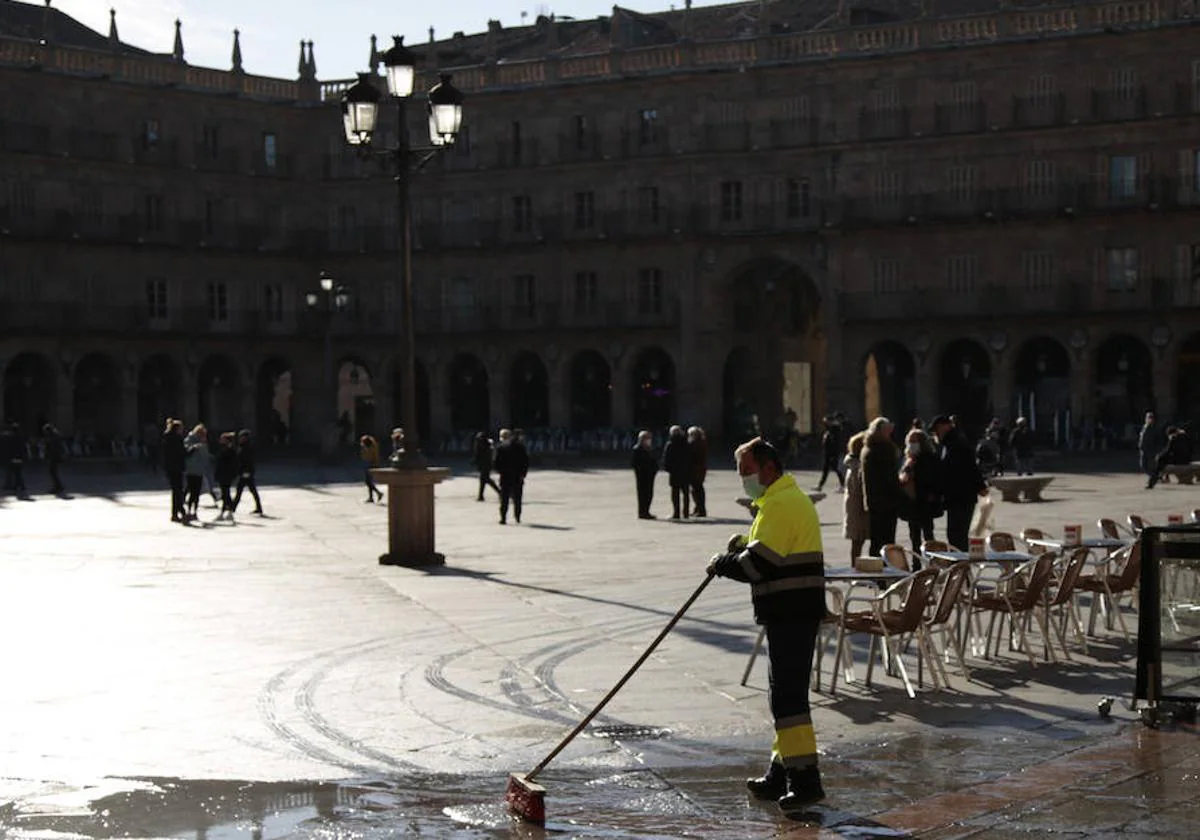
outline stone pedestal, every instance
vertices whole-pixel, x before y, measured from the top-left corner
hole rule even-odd
[[[449,468],[431,467],[415,470],[383,467],[371,469],[371,473],[377,483],[387,485],[388,523],[388,551],[379,558],[380,564],[419,567],[445,564],[445,557],[435,551],[435,485],[451,476]]]

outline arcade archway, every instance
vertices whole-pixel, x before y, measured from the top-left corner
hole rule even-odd
[[[454,431],[487,431],[490,427],[489,385],[487,371],[481,360],[471,354],[459,354],[450,365],[451,424]]]
[[[598,351],[584,350],[575,355],[570,365],[570,422],[572,430],[585,431],[611,426],[612,418],[611,408],[612,396],[611,370],[607,361]]]
[[[549,389],[548,376],[545,366],[537,355],[531,352],[523,352],[515,358],[511,367],[509,381],[510,413],[513,428],[530,429],[548,426],[549,404]]]
[[[633,408],[633,421],[636,426],[654,431],[663,430],[676,421],[676,382],[674,362],[668,353],[661,348],[653,347],[642,351],[637,358],[632,370]]]

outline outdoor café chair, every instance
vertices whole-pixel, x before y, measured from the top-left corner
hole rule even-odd
[[[1062,571],[1061,575],[1053,585],[1046,606],[1049,622],[1055,631],[1067,660],[1071,660],[1066,637],[1068,620],[1085,654],[1087,653],[1087,644],[1079,614],[1076,595],[1077,587],[1082,571],[1090,556],[1090,550],[1080,547],[1073,550]]]
[[[1135,537],[1140,536],[1144,528],[1148,527],[1152,524],[1139,515],[1131,514],[1127,517],[1130,531]]]
[[[884,545],[879,553],[885,563],[897,569],[907,572],[912,571],[912,568],[907,550],[901,545],[895,543]]]
[[[1100,518],[1097,524],[1101,534],[1104,538],[1117,540],[1126,538],[1122,534],[1120,528],[1114,519],[1108,518]]]
[[[953,648],[964,678],[970,680],[969,671],[965,661],[964,642],[956,621],[971,569],[968,564],[958,563],[945,570],[939,581],[939,590],[932,610],[925,621],[925,629],[930,638],[934,654],[931,667],[940,672],[944,684],[948,687],[949,683],[943,660]],[[939,657],[932,641],[936,634],[941,637],[944,654]],[[921,669],[924,659],[919,650],[918,669],[918,684],[921,684]]]
[[[1121,612],[1120,597],[1127,593],[1132,593],[1139,581],[1141,561],[1141,542],[1137,542],[1111,556],[1114,561],[1119,561],[1123,556],[1124,562],[1118,571],[1114,573],[1103,567],[1093,575],[1081,576],[1076,585],[1077,590],[1093,594],[1089,610],[1088,635],[1094,635],[1095,618],[1098,607],[1104,610],[1106,617],[1106,624],[1111,628],[1114,613],[1126,640],[1130,638],[1129,632]]]
[[[1002,631],[1005,617],[1009,620],[1009,636],[1011,649],[1014,632],[1018,638],[1017,648],[1026,653],[1032,665],[1036,665],[1036,658],[1028,646],[1027,627],[1037,608],[1043,606],[1048,586],[1051,582],[1056,554],[1048,552],[1017,569],[998,578],[995,592],[977,593],[972,603],[973,614],[990,613],[984,648],[985,659],[992,642],[996,619],[1000,617],[1000,625],[998,629]],[[1041,628],[1047,647],[1048,656],[1053,659],[1053,652],[1049,647],[1049,634],[1047,615],[1043,609],[1041,620]],[[999,638],[995,638],[995,651],[999,656]]]
[[[1020,538],[1027,545],[1029,553],[1036,556],[1046,552],[1047,548],[1043,546],[1032,544],[1030,540],[1041,540],[1046,538],[1044,532],[1036,528],[1026,528],[1021,531]]]

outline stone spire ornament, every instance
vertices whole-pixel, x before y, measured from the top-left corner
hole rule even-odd
[[[108,39],[111,47],[118,48],[120,44],[120,40],[116,20],[116,12],[115,8],[110,8],[110,27],[108,35]]]
[[[371,74],[378,75],[378,70],[381,60],[377,45],[377,36],[373,33],[370,37],[370,53],[367,65]]]
[[[306,43],[303,39],[299,41],[300,47],[300,51],[297,69],[299,79],[303,80],[307,78],[307,73],[308,67],[306,49]]]
[[[232,69],[234,73],[244,73],[242,52],[240,42],[240,30],[234,29],[234,41],[232,55]]]
[[[172,54],[173,59],[177,62],[184,63],[184,47],[182,35],[182,23],[178,18],[175,22],[175,32],[173,49]]]
[[[308,50],[308,55],[307,68],[308,78],[315,80],[317,77],[317,65],[315,59],[314,41],[310,40],[307,42]]]

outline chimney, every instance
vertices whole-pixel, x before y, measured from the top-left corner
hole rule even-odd
[[[429,26],[429,40],[426,58],[426,64],[431,72],[436,73],[438,69],[438,52],[436,44],[436,38],[435,27]]]
[[[244,73],[242,52],[240,44],[240,30],[234,29],[234,41],[232,55],[232,71],[235,73]]]
[[[493,63],[497,60],[498,52],[498,41],[502,28],[500,21],[496,20],[489,20],[487,32],[485,36],[484,50],[485,54],[485,61],[489,63]]]
[[[178,18],[175,22],[175,33],[173,50],[172,55],[174,60],[180,63],[184,63],[184,48],[181,29],[182,25]]]

